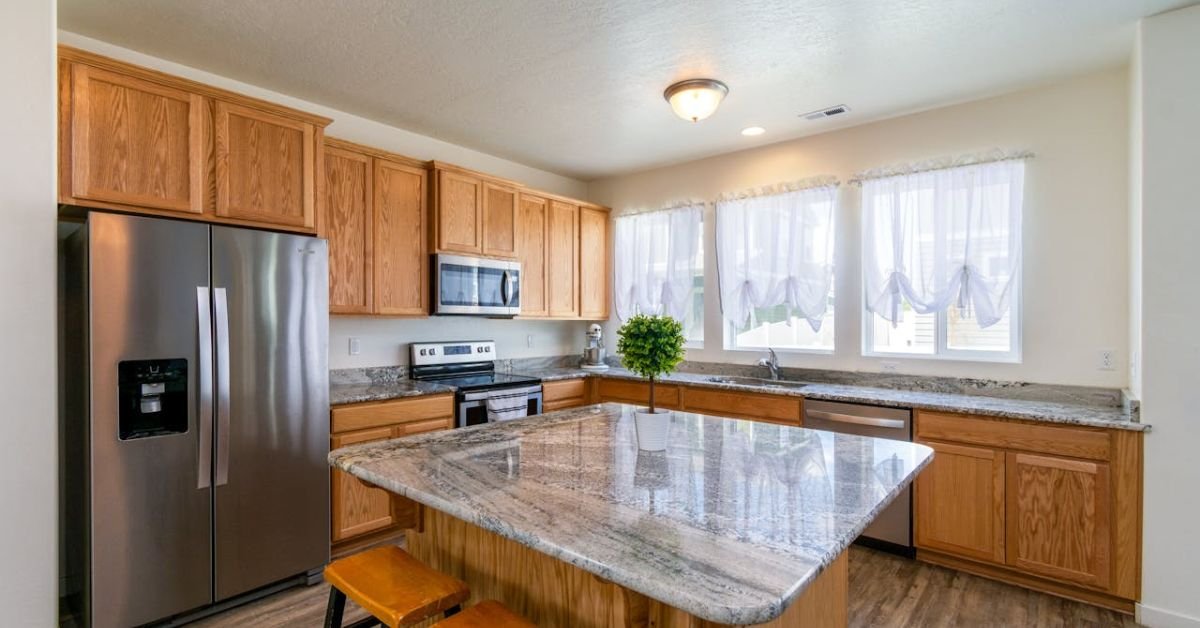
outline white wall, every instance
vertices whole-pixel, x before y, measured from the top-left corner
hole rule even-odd
[[[586,183],[390,126],[350,114],[65,31],[59,31],[59,42],[72,46],[328,117],[334,120],[326,129],[327,135],[376,147],[422,160],[437,159],[521,182],[531,187],[576,198],[586,198]],[[416,341],[443,340],[496,339],[501,358],[559,355],[581,350],[586,326],[581,322],[511,321],[474,318],[455,322],[441,320],[353,317],[331,317],[330,332],[330,367],[335,368],[382,366],[408,363],[398,345]],[[350,357],[347,348],[348,337],[361,338],[361,354]],[[527,337],[534,334],[533,347],[527,347]]]
[[[1140,340],[1143,416],[1155,428],[1145,439],[1143,596],[1139,614],[1144,622],[1153,627],[1200,626],[1200,499],[1200,466],[1196,463],[1200,442],[1200,420],[1197,416],[1197,385],[1200,381],[1200,340],[1195,325],[1200,307],[1197,273],[1200,269],[1200,250],[1196,242],[1200,229],[1200,202],[1196,190],[1200,148],[1200,5],[1148,18],[1140,24],[1138,60],[1141,80],[1141,286],[1142,290]]]
[[[57,624],[57,488],[56,347],[55,34],[55,3],[42,0],[9,0],[0,11],[0,84],[7,86],[0,102],[0,142],[8,154],[0,171],[0,213],[4,226],[0,231],[0,327],[0,391],[4,432],[0,445],[0,500],[4,505],[4,516],[0,518],[0,554],[4,560],[0,578],[0,604],[6,626],[51,626]]]
[[[864,169],[998,148],[1033,150],[1037,156],[1028,167],[1024,221],[1024,359],[1022,364],[994,364],[889,358],[902,372],[1117,387],[1127,385],[1128,309],[1128,83],[1125,69],[1115,69],[1012,94],[957,105],[664,168],[594,182],[588,187],[591,200],[612,206],[615,212],[656,207],[682,199],[712,200],[722,193],[820,175],[835,175],[844,181]],[[861,295],[858,188],[843,184],[837,251],[836,351],[834,355],[780,354],[784,365],[869,371],[881,371],[880,360],[861,356]],[[689,359],[751,363],[760,357],[759,353],[723,350],[714,264],[707,264],[704,349],[689,351]],[[1098,371],[1098,353],[1103,347],[1116,350],[1117,369]],[[708,256],[714,251],[711,206],[706,217]]]

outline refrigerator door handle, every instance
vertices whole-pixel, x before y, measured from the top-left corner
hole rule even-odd
[[[198,360],[198,397],[199,401],[198,434],[199,440],[197,489],[208,489],[211,485],[212,465],[213,364],[212,359],[213,346],[210,292],[208,286],[197,286],[197,322]]]
[[[216,353],[216,377],[217,383],[216,392],[217,398],[216,459],[215,486],[222,486],[228,483],[230,433],[230,385],[229,326],[227,292],[225,288],[214,288],[215,309]]]

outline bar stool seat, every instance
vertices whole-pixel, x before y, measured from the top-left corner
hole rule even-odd
[[[468,608],[440,622],[434,624],[433,628],[536,628],[535,624],[516,614],[499,602],[494,600],[486,600]]]
[[[368,550],[334,561],[323,570],[324,579],[332,586],[326,616],[326,627],[340,628],[346,598],[353,600],[381,623],[392,628],[413,624],[443,613],[450,617],[470,595],[466,583],[428,567],[397,546],[388,545]],[[370,625],[376,622],[356,622],[355,626]]]

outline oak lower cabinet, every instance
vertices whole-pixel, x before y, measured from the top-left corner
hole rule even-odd
[[[328,119],[65,46],[58,47],[59,195],[60,204],[309,233],[316,233],[320,152],[324,127],[330,123]]]
[[[543,402],[543,411],[546,412],[586,405],[591,402],[589,381],[583,378],[543,382],[542,386]]]
[[[1005,457],[1003,452],[992,449],[923,440],[935,453],[932,463],[917,477],[914,521],[915,543],[920,546],[1003,565],[1005,558]]]
[[[685,411],[706,414],[763,421],[795,426],[800,426],[802,414],[802,402],[800,397],[698,387],[684,387],[682,407]]]
[[[649,400],[649,385],[646,381],[621,379],[599,378],[596,395],[599,401],[607,401],[631,404],[638,404],[645,406]],[[681,387],[677,385],[656,383],[655,388],[655,407],[679,410],[682,409],[681,398]]]
[[[454,424],[452,394],[440,394],[384,401],[334,406],[331,410],[331,449],[433,431],[451,429]],[[377,541],[400,533],[403,529],[414,525],[420,508],[412,501],[366,485],[352,476],[338,470],[331,470],[331,539],[335,555],[343,554],[365,542]]]
[[[1109,528],[1112,504],[1109,463],[1012,452],[1006,454],[1009,493],[1007,510],[1009,546],[1007,552],[1007,563],[1027,572],[1106,589],[1111,581],[1111,554],[1114,541]]]
[[[334,314],[421,316],[428,313],[428,257],[426,253],[426,226],[427,172],[424,163],[372,148],[330,138],[325,141],[325,177],[322,207],[321,232],[329,241],[329,268],[330,312]]]
[[[932,464],[916,479],[914,524],[918,558],[1130,613],[1140,594],[1142,433],[1124,430],[1054,425],[921,411],[917,412],[916,440],[936,450]]]

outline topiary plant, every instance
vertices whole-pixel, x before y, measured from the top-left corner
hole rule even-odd
[[[684,338],[682,324],[669,316],[658,316],[636,315],[625,322],[618,331],[617,351],[621,355],[624,366],[634,373],[648,379],[649,383],[649,410],[652,414],[655,410],[655,379],[672,372],[683,358]]]

